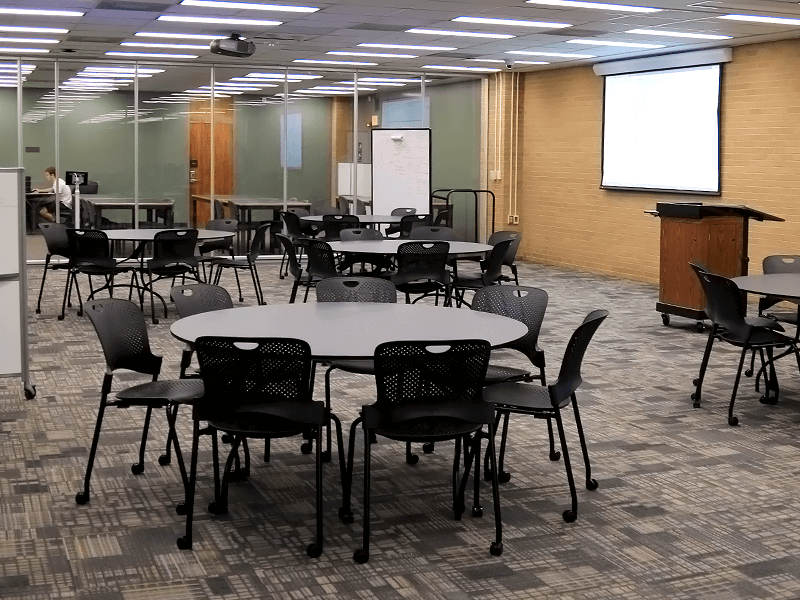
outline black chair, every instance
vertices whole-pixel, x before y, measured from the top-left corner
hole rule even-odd
[[[302,281],[303,270],[300,264],[299,259],[295,251],[295,246],[291,239],[281,234],[276,234],[276,237],[284,249],[284,252],[287,259],[287,273],[292,276],[294,280],[289,302],[294,304],[296,297],[298,288]]]
[[[306,270],[306,279],[302,284],[306,286],[303,303],[307,302],[309,291],[311,287],[315,287],[318,282],[324,279],[340,276],[336,263],[335,257],[330,245],[326,242],[320,240],[312,239],[304,242],[307,259]]]
[[[171,279],[173,284],[179,276],[184,284],[187,276],[199,283],[204,282],[200,275],[198,259],[195,255],[195,248],[197,244],[198,234],[197,229],[173,230],[168,229],[156,233],[153,240],[153,257],[144,261],[143,273],[147,273],[147,281],[143,284],[144,292],[149,290],[153,324],[160,322],[156,315],[154,299],[157,295],[164,306],[164,318],[168,313],[167,304],[163,297],[155,292],[155,283],[164,279]]]
[[[341,240],[340,232],[344,229],[353,228],[358,228],[361,226],[360,221],[357,215],[331,214],[323,215],[323,222],[324,238],[326,242]]]
[[[487,258],[480,262],[481,272],[465,274],[461,273],[454,269],[451,287],[458,308],[463,304],[470,305],[465,300],[465,292],[474,291],[499,283],[502,277],[502,266],[509,247],[513,244],[513,240],[508,239],[495,243]]]
[[[433,226],[441,226],[452,227],[451,218],[451,211],[446,209],[442,209],[437,212],[433,222]]]
[[[764,274],[800,273],[800,256],[796,255],[772,255],[764,258],[762,262],[762,270]],[[796,325],[798,324],[798,310],[790,311],[771,312],[767,315],[778,320]],[[759,315],[763,315],[765,311],[779,303],[783,299],[770,296],[760,297],[758,307]],[[800,328],[796,333],[800,336]]]
[[[698,277],[706,295],[706,314],[712,323],[698,378],[692,382],[697,388],[691,396],[695,408],[700,407],[702,391],[702,385],[714,340],[719,339],[742,349],[728,411],[728,424],[732,426],[738,425],[738,417],[734,416],[733,410],[746,354],[748,350],[759,351],[762,365],[756,378],[756,390],[759,391],[759,378],[763,374],[765,381],[765,395],[759,399],[763,404],[773,404],[778,401],[779,389],[774,365],[775,361],[791,352],[795,354],[800,370],[800,356],[795,340],[770,327],[749,324],[745,318],[746,308],[742,294],[737,285],[730,279],[704,271],[700,266],[692,264],[693,269]],[[778,356],[774,356],[774,349],[787,349]],[[764,357],[765,351],[767,356],[766,362]]]
[[[362,547],[354,552],[354,560],[359,563],[368,562],[370,547],[370,484],[372,436],[381,436],[393,440],[418,443],[429,443],[456,440],[453,468],[453,510],[456,520],[460,519],[465,509],[465,491],[473,461],[475,466],[473,517],[482,517],[483,510],[479,503],[479,471],[481,439],[488,437],[491,467],[495,468],[494,430],[494,407],[482,398],[481,392],[490,352],[489,344],[484,339],[435,342],[392,342],[379,345],[374,354],[377,389],[376,403],[362,407],[361,415],[351,425],[346,476],[344,480],[344,501],[338,515],[346,523],[353,520],[350,501],[356,431],[360,423],[364,431],[364,522]],[[491,554],[500,555],[503,550],[498,481],[495,476],[492,482],[496,537],[490,548]],[[460,471],[462,441],[465,448],[465,460],[463,477]],[[488,434],[482,430],[485,424]]]
[[[456,241],[457,236],[455,230],[446,226],[435,225],[431,226],[422,226],[414,227],[409,233],[408,240],[431,240]]]
[[[402,217],[410,215],[414,215],[416,212],[416,208],[401,208],[394,208],[390,213],[391,216],[397,216]],[[395,225],[389,225],[386,230],[385,233],[387,237],[400,233],[401,229],[399,224]]]
[[[48,270],[55,270],[68,268],[69,264],[55,263],[51,263],[51,259],[55,256],[59,256],[66,259],[70,258],[69,247],[69,241],[67,235],[67,227],[61,223],[42,222],[38,226],[43,235],[47,247],[47,251],[37,304],[36,314],[41,314],[41,302]]]
[[[298,214],[290,210],[288,211],[280,211],[279,214],[285,225],[285,236],[291,241],[294,246],[296,251],[299,251],[298,263],[302,257],[303,245],[303,241],[312,237],[312,235],[308,235],[304,229],[302,223]],[[279,276],[282,280],[288,273],[289,268],[287,264],[285,272],[284,265],[288,255],[285,245],[279,269]]]
[[[261,286],[257,268],[257,260],[264,252],[266,235],[271,224],[267,222],[258,227],[255,232],[248,252],[244,259],[240,259],[225,257],[218,257],[212,262],[211,269],[214,273],[214,284],[219,286],[223,270],[227,268],[233,269],[236,278],[239,295],[239,302],[244,302],[238,274],[239,270],[248,270],[252,279],[258,305],[266,304]]]
[[[354,302],[397,303],[397,291],[394,285],[389,281],[372,277],[354,277],[348,276],[326,279],[319,281],[316,287],[316,296],[317,302]],[[326,406],[329,410],[331,405],[330,394],[330,374],[335,368],[351,373],[370,375],[374,375],[374,361],[370,359],[332,360],[325,374],[325,398]],[[323,460],[330,460],[331,448],[330,430],[328,430],[327,448],[323,453]],[[411,448],[407,448],[409,455]]]
[[[320,436],[323,427],[331,418],[336,424],[341,473],[344,478],[344,453],[340,423],[337,417],[329,412],[322,402],[313,401],[311,382],[312,363],[310,346],[304,341],[284,338],[225,338],[201,337],[195,342],[206,394],[194,404],[192,455],[185,504],[186,516],[186,535],[178,540],[178,548],[189,549],[192,545],[192,522],[196,481],[200,420],[207,420],[212,432],[215,484],[215,499],[208,509],[213,514],[226,514],[228,507],[228,490],[231,468],[239,447],[248,438],[266,439],[306,435],[316,440],[316,540],[305,549],[309,557],[319,557],[323,549],[323,527],[322,468]],[[217,452],[217,430],[230,435],[233,439],[221,484],[219,480],[219,466]]]
[[[297,207],[287,208],[287,212],[294,214],[300,219],[300,231],[305,235],[309,237],[314,237],[321,231],[321,227],[314,223],[303,222],[303,217],[307,217],[311,214],[309,209]]]
[[[415,303],[422,298],[435,293],[435,302],[438,306],[438,297],[441,292],[444,297],[444,306],[451,306],[450,275],[446,268],[450,243],[443,241],[426,242],[420,241],[411,241],[400,244],[395,256],[396,272],[391,275],[391,280],[399,291],[405,294],[407,303]],[[412,302],[411,297],[412,293],[419,296]]]
[[[88,194],[97,194],[99,187],[98,182],[89,180],[86,184],[81,184],[77,187],[79,187],[79,192],[81,195]]]
[[[571,508],[563,512],[564,521],[573,522],[577,517],[578,508],[576,491],[571,467],[561,414],[561,410],[572,404],[575,421],[585,465],[586,487],[591,491],[598,487],[596,480],[592,479],[589,457],[575,393],[582,383],[581,366],[587,348],[596,330],[609,314],[605,310],[596,310],[589,313],[573,334],[566,348],[558,378],[554,383],[547,386],[515,382],[503,383],[487,386],[484,390],[484,398],[495,405],[498,412],[529,415],[535,418],[555,419],[559,435],[561,448],[572,501]]]
[[[503,260],[502,267],[508,267],[511,271],[511,276],[503,274],[499,281],[512,281],[512,276],[515,285],[519,285],[518,272],[516,262],[516,256],[520,244],[522,240],[522,233],[517,231],[498,231],[491,234],[487,240],[487,244],[493,246],[500,241],[509,240],[513,240]],[[482,258],[474,256],[464,256],[457,259],[458,263],[469,263],[479,262]]]
[[[88,304],[86,312],[94,327],[101,343],[106,365],[106,371],[103,381],[99,408],[82,491],[76,495],[76,503],[84,504],[90,501],[90,481],[106,407],[126,408],[135,407],[146,407],[138,460],[132,466],[131,471],[137,475],[143,472],[147,437],[152,410],[156,408],[165,408],[169,425],[169,438],[177,456],[184,485],[188,484],[187,475],[175,432],[174,412],[171,408],[183,404],[190,404],[205,393],[203,383],[200,379],[158,380],[162,364],[162,357],[154,355],[151,351],[144,316],[139,307],[129,300],[112,298],[92,301]],[[114,373],[120,370],[131,371],[152,377],[152,381],[126,388],[116,393],[116,400],[109,400]]]
[[[366,265],[369,264],[372,270],[367,272],[371,274],[376,275],[384,273],[392,268],[391,258],[381,254],[368,254],[361,253],[357,254],[345,254],[340,260],[338,266],[339,271],[343,272],[349,269],[352,276],[352,267],[357,264],[361,264],[361,274],[366,273]],[[380,240],[385,238],[378,228],[355,228],[343,229],[340,233],[340,237],[341,241],[357,241]]]
[[[409,238],[413,228],[421,226],[432,226],[432,220],[430,215],[426,214],[415,214],[411,215],[408,215],[401,217],[399,237],[402,238]]]
[[[199,244],[198,249],[200,256],[198,259],[203,271],[203,280],[208,282],[205,265],[213,262],[216,256],[204,256],[214,252],[222,252],[234,259],[233,237],[221,238],[223,239],[205,241]],[[209,230],[216,230],[235,233],[238,228],[238,221],[234,219],[218,218],[209,221],[205,228]]]

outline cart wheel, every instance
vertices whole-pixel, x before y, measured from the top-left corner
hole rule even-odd
[[[696,328],[698,333],[703,333],[705,328],[705,326],[703,322],[702,321],[698,321],[696,324]]]
[[[670,318],[668,314],[664,313],[661,314],[662,321],[665,326],[668,326],[670,322]]]
[[[36,386],[29,383],[24,383],[24,395],[27,400],[31,400],[35,398],[36,394]]]

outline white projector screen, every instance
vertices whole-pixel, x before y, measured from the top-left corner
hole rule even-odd
[[[720,138],[719,129],[720,65],[705,66],[606,76],[605,82],[603,136],[602,187],[716,194],[720,192],[719,159]]]

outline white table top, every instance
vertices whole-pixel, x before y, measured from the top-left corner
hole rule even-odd
[[[391,238],[393,239],[376,240],[354,241],[343,242],[341,241],[334,241],[330,242],[330,246],[335,252],[381,254],[396,254],[399,246],[404,243],[412,241],[426,243],[424,240],[412,240],[405,238],[399,239]],[[492,246],[478,243],[457,241],[450,241],[449,256],[486,253],[492,251]]]
[[[114,229],[112,230],[103,230],[111,241],[130,241],[143,242],[152,241],[158,232],[165,231],[165,229]],[[234,236],[235,232],[216,230],[199,229],[198,232],[198,240],[220,239]]]
[[[141,208],[157,208],[173,206],[175,201],[169,200],[156,200],[149,198],[139,198],[138,201],[134,198],[130,197],[121,197],[99,196],[91,194],[83,194],[80,198],[99,208],[112,208],[116,207],[123,208],[132,208],[137,205]]]
[[[486,339],[493,347],[512,341],[526,334],[528,329],[523,323],[507,317],[471,310],[422,305],[371,303],[300,303],[291,304],[235,308],[199,314],[180,319],[171,325],[171,333],[180,340],[190,343],[203,336],[260,337],[286,337],[302,339],[310,344],[313,357],[320,359],[341,358],[371,358],[378,344],[389,341],[410,341],[414,340],[441,341],[459,339]]]
[[[361,224],[363,225],[382,224],[399,224],[401,221],[401,217],[392,215],[357,215]],[[312,215],[301,217],[301,220],[310,222],[319,223],[323,222],[323,215]]]
[[[732,279],[742,291],[785,298],[788,300],[800,300],[800,274],[782,273],[780,274],[767,274],[753,275],[737,277]]]

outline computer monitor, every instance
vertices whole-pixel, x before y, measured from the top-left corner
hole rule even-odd
[[[69,185],[85,185],[88,181],[88,172],[72,171],[66,171],[65,176],[65,182]]]

